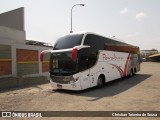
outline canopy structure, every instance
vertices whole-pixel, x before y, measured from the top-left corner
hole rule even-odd
[[[29,40],[27,40],[25,41],[27,45],[35,45],[39,46],[52,47],[52,44],[48,43],[41,42],[37,41]]]
[[[153,62],[160,62],[160,53],[159,53],[157,54],[156,54],[149,56],[149,60]]]
[[[156,54],[149,56],[149,58],[158,57],[159,56],[160,58],[160,53]]]

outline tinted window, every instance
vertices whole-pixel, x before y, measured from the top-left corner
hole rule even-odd
[[[59,38],[55,44],[54,49],[54,50],[58,49],[62,49],[73,48],[75,46],[77,46],[81,44],[81,39],[82,41],[83,34],[77,34],[75,35],[69,35]]]
[[[77,71],[77,62],[72,60],[72,53],[70,52],[63,52],[59,53],[55,53],[51,54],[50,65],[50,72],[52,75],[63,76],[67,76],[75,74]]]
[[[110,46],[114,46],[112,45],[119,46],[128,45],[128,44],[118,41],[111,39],[96,35],[90,34],[88,34],[85,39],[84,41],[84,45],[88,45],[91,46],[91,52],[94,52],[100,50],[105,50],[103,49],[108,50],[108,48],[106,47]]]
[[[88,55],[89,48],[85,48],[80,50],[79,49],[78,60],[78,65],[79,71],[81,71],[86,70],[89,66],[89,62],[88,61],[89,53]]]
[[[103,50],[104,49],[105,41],[106,40],[102,39],[104,38],[96,35],[88,34],[85,39],[84,44],[85,45],[89,45],[90,47],[90,53],[97,52],[100,50]]]
[[[82,71],[87,69],[90,68],[95,65],[98,58],[98,54],[96,52],[94,53],[89,53],[89,49],[91,48],[86,48],[79,50],[78,59],[79,57],[78,61],[78,65],[79,71]]]

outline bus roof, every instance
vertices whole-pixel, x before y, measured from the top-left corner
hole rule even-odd
[[[125,43],[125,46],[130,46],[140,48],[138,46],[132,45],[125,42],[117,38],[113,37],[107,37],[93,32],[79,31],[81,32],[77,32],[71,33],[68,35],[80,34],[84,34],[85,37],[87,34],[91,34],[103,37],[109,39],[116,41],[117,41],[123,44],[123,47]],[[114,44],[114,46],[115,46],[115,45]]]

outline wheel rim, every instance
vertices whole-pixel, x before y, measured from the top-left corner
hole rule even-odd
[[[98,78],[98,87],[101,87],[102,85],[102,78],[100,78],[102,77]]]

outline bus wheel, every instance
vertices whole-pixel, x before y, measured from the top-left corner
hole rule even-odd
[[[103,80],[102,76],[99,76],[97,84],[97,88],[101,88],[103,85]]]
[[[136,68],[134,68],[134,73],[132,74],[136,75]]]
[[[131,68],[129,75],[129,77],[132,77],[133,75],[133,70]]]

